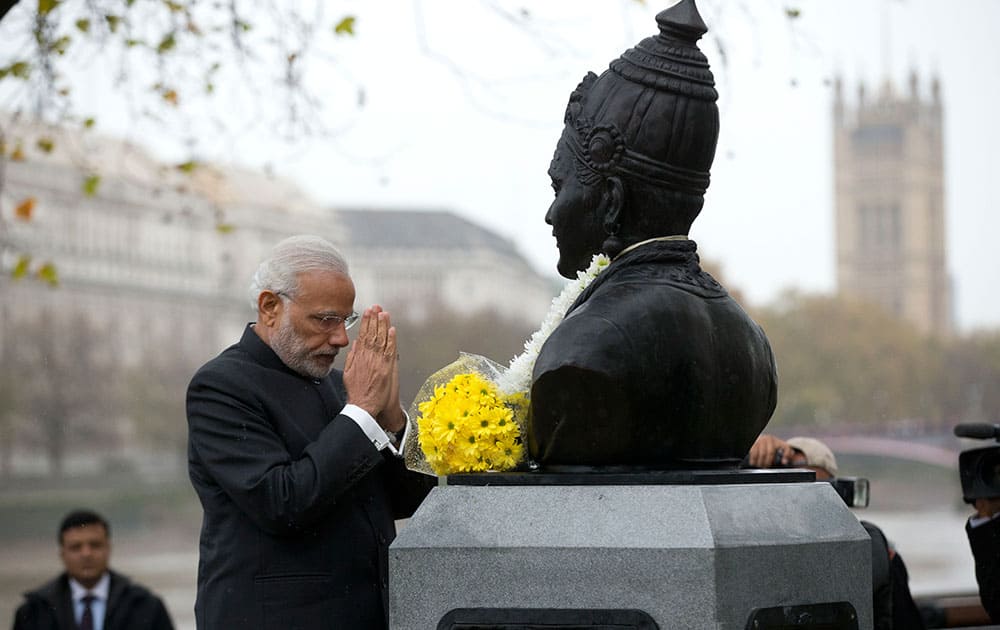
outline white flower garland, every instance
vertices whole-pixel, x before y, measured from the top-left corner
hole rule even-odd
[[[512,359],[507,370],[497,379],[497,385],[502,394],[508,395],[519,392],[527,392],[530,388],[533,369],[540,349],[550,335],[563,319],[568,309],[593,280],[611,263],[610,259],[602,253],[597,253],[586,270],[577,272],[577,277],[569,281],[557,297],[553,299],[549,310],[539,329],[524,344],[524,352]]]

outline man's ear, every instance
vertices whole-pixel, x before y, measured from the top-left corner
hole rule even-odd
[[[270,326],[274,324],[280,317],[281,309],[283,304],[281,298],[275,293],[269,290],[262,290],[258,297],[258,321],[261,325]]]
[[[605,229],[608,234],[618,234],[620,230],[622,217],[622,211],[624,199],[624,194],[623,185],[620,178],[616,176],[607,177],[604,183],[604,189],[602,192],[602,203],[605,208],[603,223]]]

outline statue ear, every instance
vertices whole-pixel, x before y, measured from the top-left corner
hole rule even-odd
[[[625,244],[619,234],[621,227],[622,214],[624,198],[623,184],[618,176],[610,176],[605,181],[602,202],[605,208],[603,220],[603,224],[607,237],[602,245],[602,251],[613,259],[624,249]]]
[[[602,200],[605,207],[603,222],[604,228],[609,235],[616,235],[619,231],[622,217],[621,215],[624,196],[623,185],[619,177],[615,176],[607,177],[604,183],[605,187]]]

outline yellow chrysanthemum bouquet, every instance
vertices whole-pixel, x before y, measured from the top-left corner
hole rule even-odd
[[[543,344],[579,295],[611,263],[605,255],[594,255],[589,267],[570,280],[554,300],[540,328],[525,343],[525,350],[505,368],[481,356],[463,353],[456,361],[433,374],[422,386],[409,410],[410,435],[417,435],[420,449],[408,447],[405,452],[406,464],[411,470],[438,475],[460,473],[511,470],[526,463],[525,439],[529,417],[529,394],[534,363]]]
[[[456,361],[435,373],[423,385],[410,409],[411,422],[416,424],[419,449],[406,449],[407,465],[412,469],[431,474],[444,475],[457,473],[511,470],[521,463],[524,453],[523,437],[525,432],[527,406],[525,393],[503,395],[496,382],[503,369],[485,357],[463,353]]]

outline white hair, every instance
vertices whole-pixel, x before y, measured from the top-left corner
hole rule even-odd
[[[298,289],[298,275],[304,272],[320,270],[349,275],[348,264],[340,252],[328,241],[320,237],[312,235],[296,235],[283,240],[274,247],[269,257],[261,262],[253,276],[249,289],[252,308],[257,311],[259,295],[266,290],[279,294],[294,297]]]

